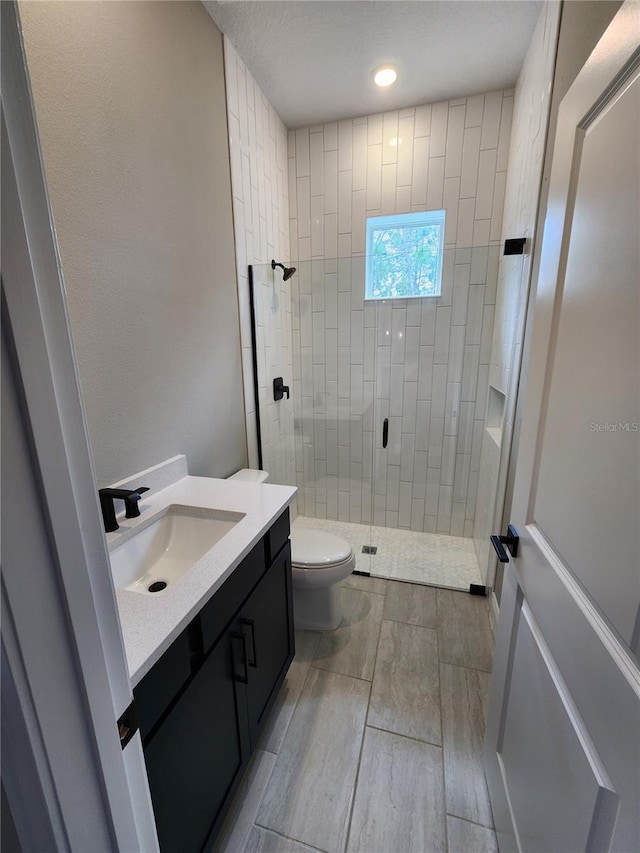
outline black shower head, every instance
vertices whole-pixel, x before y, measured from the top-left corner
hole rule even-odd
[[[291,267],[287,268],[281,263],[276,263],[274,259],[271,262],[271,266],[274,271],[276,267],[280,267],[283,271],[283,281],[287,281],[294,275],[296,271],[296,267]]]

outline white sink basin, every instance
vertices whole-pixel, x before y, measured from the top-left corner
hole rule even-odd
[[[244,518],[244,514],[222,510],[170,505],[162,515],[121,543],[116,540],[111,546],[109,555],[115,587],[150,595],[157,594],[175,583],[240,521]]]

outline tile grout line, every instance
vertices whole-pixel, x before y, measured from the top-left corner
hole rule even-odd
[[[347,823],[347,828],[343,850],[346,851],[349,845],[351,834],[353,814],[360,775],[361,764],[368,719],[371,701],[371,697],[380,644],[383,617],[381,616],[375,655],[369,693],[362,734],[357,769],[352,792],[351,801]],[[386,601],[386,591],[384,595]],[[382,612],[384,614],[384,605]]]
[[[456,663],[451,663],[445,660],[440,660],[439,658],[439,663],[445,665],[467,670],[474,672],[479,672],[488,675],[492,675],[492,670],[486,670],[476,667],[469,666],[464,664]]]
[[[443,750],[443,746],[444,745],[421,739],[415,736],[385,728],[369,723],[368,722],[366,727],[379,731],[390,734],[396,737],[400,737],[422,745],[426,745]]]
[[[330,852],[320,848],[314,847],[296,838],[277,831],[271,828],[255,822],[254,826],[258,828],[274,834],[279,837],[302,845],[310,850],[315,851],[318,853],[328,853]],[[235,853],[235,851],[230,851],[230,853]],[[245,849],[246,851],[246,844]]]
[[[312,668],[322,672],[326,672],[338,675],[360,681],[370,685],[372,684],[372,679],[367,679],[360,676],[356,676],[348,673],[340,672],[325,667],[319,666],[314,663],[312,663],[310,668]]]
[[[488,675],[492,675],[492,670],[487,670],[480,668],[458,663],[452,663],[448,661],[439,659],[439,663],[442,664],[472,671],[473,672],[480,672]]]
[[[439,627],[440,623],[439,616],[440,611],[439,602],[439,597],[436,591],[436,641],[438,668],[439,701],[440,709],[440,731],[442,746],[442,763],[441,774],[443,790],[444,816],[443,814],[444,827],[445,850],[449,852],[448,826],[447,818],[448,810],[447,795],[446,772],[446,748],[444,736],[444,711],[442,699],[442,683],[440,667],[441,666],[440,651],[440,632]]]
[[[475,826],[495,832],[495,827],[473,821],[469,819],[455,814],[447,811],[446,813],[446,817],[452,817],[456,819]]]

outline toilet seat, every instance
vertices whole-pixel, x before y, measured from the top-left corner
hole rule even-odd
[[[341,566],[353,560],[353,552],[350,544],[345,540],[335,535],[319,530],[299,528],[291,531],[292,567],[301,569],[318,570]]]
[[[292,560],[292,571],[294,590],[312,590],[316,591],[332,587],[351,574],[355,566],[355,555],[349,543],[337,536],[322,531],[298,528],[291,532]]]

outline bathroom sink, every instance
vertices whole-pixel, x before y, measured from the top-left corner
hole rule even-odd
[[[176,582],[239,522],[245,514],[222,510],[170,505],[163,514],[120,543],[116,540],[109,552],[112,574],[116,588],[147,594],[162,592]]]

